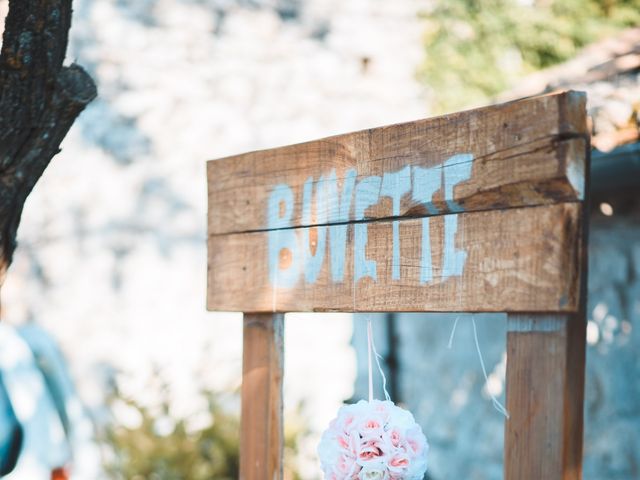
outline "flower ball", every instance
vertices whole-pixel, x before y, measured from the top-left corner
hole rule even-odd
[[[355,404],[341,407],[336,418],[330,423],[329,427],[323,434],[318,448],[318,452],[325,480],[422,480],[427,468],[427,460],[428,444],[420,426],[416,423],[412,414],[389,401],[374,400],[370,402],[362,400]]]

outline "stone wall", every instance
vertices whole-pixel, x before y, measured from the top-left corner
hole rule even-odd
[[[199,392],[202,387],[235,388],[239,384],[241,331],[239,315],[205,313],[206,213],[205,159],[427,116],[429,109],[414,73],[425,56],[422,45],[423,26],[417,13],[429,3],[418,0],[76,0],[69,57],[88,67],[98,84],[100,95],[74,126],[62,149],[28,199],[19,233],[19,246],[3,292],[3,322],[37,322],[50,330],[63,347],[86,403],[98,409],[104,403],[105,384],[116,381],[121,391],[152,407],[162,386],[152,381],[159,370],[175,396],[171,414],[203,421],[196,414],[207,407]],[[432,475],[438,479],[500,478],[502,419],[487,400],[468,319],[461,319],[452,350],[446,349],[453,318],[438,316],[426,320],[407,316],[397,320],[399,366],[398,391],[424,425],[432,444]],[[591,298],[601,298],[605,306],[590,305],[597,339],[589,350],[587,397],[587,478],[631,478],[638,468],[637,419],[638,307],[630,302],[637,289],[640,252],[628,235],[614,216],[599,242],[597,228],[592,243],[600,281]],[[343,398],[350,395],[355,363],[347,341],[352,329],[347,318],[322,316],[290,319],[287,326],[287,406],[304,401],[313,434],[304,443],[310,459],[302,471],[305,479],[319,478],[314,451],[318,430],[328,423]],[[484,357],[492,372],[491,390],[499,392],[504,368],[504,320],[477,317]],[[362,334],[355,333],[356,351],[362,351]],[[6,0],[0,0],[0,12],[6,11]],[[384,330],[378,344],[384,352]]]
[[[34,321],[48,329],[64,349],[84,400],[96,411],[102,411],[108,386],[116,383],[121,393],[152,409],[157,407],[160,391],[169,389],[172,417],[192,419],[196,426],[209,421],[203,389],[238,390],[241,367],[241,320],[239,314],[216,314],[205,311],[206,267],[206,191],[205,160],[427,116],[429,110],[415,73],[423,58],[421,0],[74,0],[74,14],[68,58],[86,66],[98,84],[99,96],[80,117],[26,204],[14,262],[2,292],[3,321],[15,324]],[[287,410],[304,404],[304,425],[312,431],[301,447],[308,460],[299,465],[304,479],[320,478],[315,449],[319,434],[351,391],[356,363],[349,341],[352,326],[349,317],[317,315],[287,319],[285,397]],[[125,404],[110,419],[134,427]],[[6,0],[0,0],[0,13],[6,10]]]

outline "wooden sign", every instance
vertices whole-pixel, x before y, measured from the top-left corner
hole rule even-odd
[[[215,310],[263,312],[310,311],[457,311],[576,312],[579,303],[580,249],[580,202],[584,197],[586,134],[584,95],[568,92],[426,120],[363,131],[288,147],[250,153],[208,162],[209,198],[209,237],[208,308]]]
[[[331,310],[344,311],[507,311],[507,405],[510,415],[505,425],[505,480],[581,480],[585,343],[586,229],[584,200],[589,145],[584,94],[569,92],[349,134],[298,145],[240,155],[208,163],[209,207],[208,230],[208,308],[244,311],[244,324],[240,480],[282,480],[282,405],[283,315],[274,312]]]

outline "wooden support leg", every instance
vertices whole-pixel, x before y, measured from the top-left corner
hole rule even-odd
[[[582,458],[586,323],[584,315],[509,315],[508,320],[506,394],[510,419],[505,422],[505,480],[580,480],[582,476]]]
[[[283,368],[283,314],[245,314],[243,330],[243,365],[240,464],[240,480],[282,480],[283,435],[283,409],[282,390]]]

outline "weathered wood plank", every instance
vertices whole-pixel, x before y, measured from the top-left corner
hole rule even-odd
[[[506,394],[510,418],[505,424],[505,480],[537,480],[541,479],[580,480],[582,475],[583,416],[586,319],[582,313],[570,315],[509,315],[508,320]]]
[[[283,407],[282,386],[284,353],[283,348],[283,314],[245,314],[243,334],[243,364],[240,453],[240,480],[275,480],[282,479],[283,439]]]
[[[209,236],[208,308],[214,310],[245,311],[449,311],[574,312],[578,304],[580,231],[579,220],[581,206],[578,202],[546,206],[457,214],[396,221],[377,221],[364,223]]]
[[[296,145],[250,153],[208,162],[209,204],[209,234],[221,234],[336,223],[354,220],[421,216],[445,213],[548,204],[582,199],[587,128],[584,93],[566,92],[429,119],[367,130]]]

